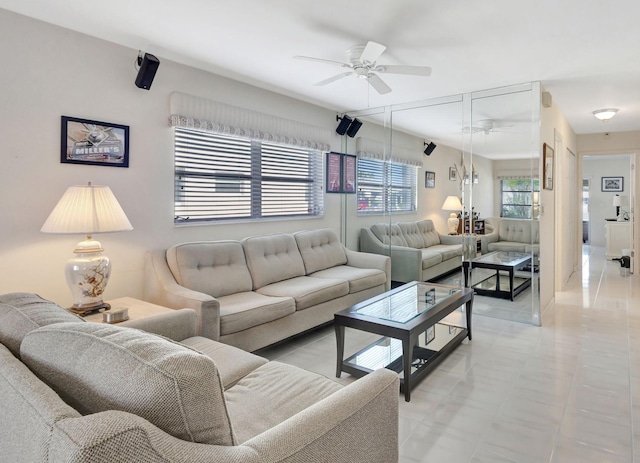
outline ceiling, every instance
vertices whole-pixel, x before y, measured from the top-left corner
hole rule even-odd
[[[339,112],[421,100],[540,80],[577,134],[640,130],[640,26],[640,3],[636,0],[486,0],[478,3],[465,0],[256,0],[154,0],[153,4],[143,0],[110,0],[98,8],[95,3],[72,0],[0,0],[2,8],[156,55],[160,60],[169,59],[320,105]],[[324,86],[313,85],[345,70],[325,63],[294,59],[295,54],[348,62],[347,49],[372,40],[388,46],[377,64],[430,66],[433,71],[430,77],[380,74],[393,91],[381,96],[363,80],[350,76]],[[606,124],[594,118],[591,111],[609,107],[619,108],[619,114]]]

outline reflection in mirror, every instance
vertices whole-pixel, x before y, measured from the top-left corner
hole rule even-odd
[[[469,284],[476,289],[477,297],[474,306],[476,314],[528,323],[539,324],[539,209],[539,85],[529,84],[507,88],[473,93],[471,97],[471,124],[463,129],[471,135],[471,148],[467,170],[472,173],[488,162],[492,170],[492,194],[472,194],[471,210],[481,223],[485,233],[481,236],[480,256],[470,264],[471,273]],[[471,190],[483,184],[482,176],[478,176],[478,183],[467,180]],[[470,216],[469,225],[476,228],[477,222]]]
[[[358,195],[343,199],[344,225],[348,246],[367,252],[383,253],[392,257],[392,275],[395,285],[414,280],[431,281],[460,286],[466,283],[482,291],[473,307],[476,313],[486,316],[539,324],[539,195],[539,82],[510,87],[349,113],[365,122],[357,138],[345,140],[344,151],[358,156]],[[450,231],[447,224],[451,213],[458,219],[457,229]],[[450,196],[458,199],[460,206],[451,206],[447,200]],[[496,268],[487,262],[503,262]],[[510,284],[512,272],[516,283]],[[519,252],[522,256],[503,253]]]

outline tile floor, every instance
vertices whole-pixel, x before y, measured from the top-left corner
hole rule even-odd
[[[412,400],[407,404],[399,394],[400,420],[400,462],[493,463],[592,463],[640,463],[640,276],[621,277],[618,263],[605,261],[603,248],[585,246],[583,253],[583,271],[571,280],[566,290],[556,294],[554,305],[543,312],[541,328],[521,323],[474,315],[472,342],[466,341],[412,391]],[[334,378],[336,349],[333,327],[326,327],[287,343],[260,351],[261,355],[309,369]],[[354,351],[366,342],[369,335],[351,330],[347,335],[347,348]],[[354,379],[343,373],[341,381],[346,383]]]

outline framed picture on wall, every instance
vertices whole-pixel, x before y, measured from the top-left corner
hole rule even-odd
[[[548,145],[545,142],[543,145],[543,189],[549,190],[553,190],[554,174],[554,150]]]
[[[623,192],[623,185],[624,177],[601,177],[601,191],[606,192]]]
[[[449,180],[452,181],[453,181],[457,180],[457,171],[455,167],[450,167],[449,170]]]
[[[355,155],[333,152],[329,152],[326,156],[326,193],[343,193],[356,194],[356,167],[357,159]]]
[[[435,188],[435,172],[427,171],[425,171],[425,187],[428,188]]]
[[[342,156],[340,153],[328,152],[326,158],[326,193],[341,193],[341,170]]]
[[[344,193],[356,193],[356,156],[352,155],[344,154],[342,157],[342,187],[341,191]]]
[[[62,116],[61,121],[61,163],[67,163],[121,167],[129,167],[129,126],[98,121]]]

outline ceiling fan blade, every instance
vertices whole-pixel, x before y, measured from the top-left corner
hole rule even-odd
[[[360,57],[360,61],[364,63],[374,63],[382,54],[386,50],[386,46],[372,41],[369,41],[362,52]]]
[[[314,84],[316,86],[323,86],[333,82],[339,80],[352,74],[352,72],[345,72],[340,74],[339,74]]]
[[[327,59],[304,56],[297,55],[292,58],[297,59],[311,61],[337,65],[344,67],[351,67],[351,65],[350,64]]]
[[[367,79],[370,85],[380,94],[386,94],[392,91],[392,89],[378,76],[370,72]]]
[[[432,71],[430,67],[424,66],[393,65],[386,65],[382,66],[377,66],[374,71],[383,73],[394,74],[416,75],[421,76],[430,76]]]

